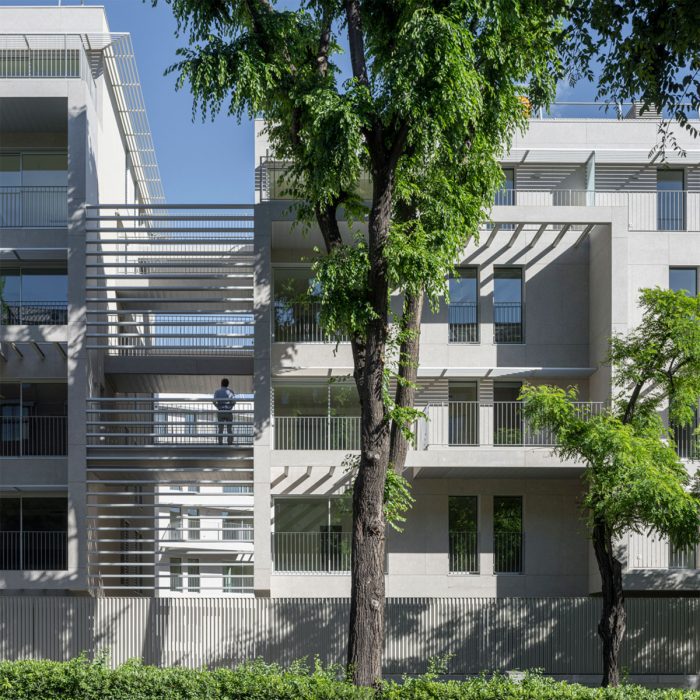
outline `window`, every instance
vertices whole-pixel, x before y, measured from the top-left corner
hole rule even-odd
[[[449,305],[448,309],[449,343],[479,343],[478,308],[478,281],[476,268],[458,268],[449,281]]]
[[[448,445],[479,445],[478,424],[478,416],[479,408],[477,398],[477,383],[473,381],[468,382],[449,382],[448,392],[449,402],[448,414],[449,418],[448,425]]]
[[[187,559],[187,588],[189,592],[196,593],[200,593],[200,572],[199,559]]]
[[[223,591],[226,593],[250,593],[253,589],[253,580],[254,570],[252,565],[240,564],[236,564],[223,567]]]
[[[515,173],[514,169],[503,169],[504,178],[504,182],[500,190],[496,194],[495,201],[495,205],[500,206],[513,206],[515,203]]]
[[[522,496],[495,496],[494,501],[494,573],[523,573],[523,537]]]
[[[685,207],[684,174],[683,170],[672,170],[664,169],[657,171],[657,229],[666,231],[685,230]]]
[[[65,269],[60,269],[25,267],[7,268],[0,270],[0,324],[11,325],[65,325],[67,321],[67,275]]]
[[[494,445],[500,446],[524,444],[524,437],[522,407],[518,399],[522,384],[518,382],[494,382]]]
[[[523,277],[521,268],[494,268],[494,342],[499,343],[523,343],[523,315],[522,311],[523,291]]]
[[[181,592],[183,589],[183,575],[182,558],[170,558],[170,590],[174,592]]]
[[[478,512],[476,496],[449,496],[449,571],[455,573],[477,573],[479,569],[478,562]]]
[[[179,509],[171,509],[169,516],[169,532],[171,540],[178,541],[183,539],[183,522],[181,513]]]
[[[226,516],[222,522],[223,530],[223,539],[231,541],[252,541],[253,535],[252,521],[248,518]]]
[[[697,296],[697,268],[670,268],[669,273],[669,289],[677,291],[685,290],[690,296]]]

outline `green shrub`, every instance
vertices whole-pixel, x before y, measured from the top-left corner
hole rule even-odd
[[[300,662],[287,669],[260,661],[244,664],[233,669],[199,670],[146,666],[136,660],[111,670],[103,657],[93,661],[80,657],[69,662],[33,661],[0,662],[0,700],[316,700],[692,700],[700,700],[700,691],[654,690],[628,685],[615,689],[588,688],[580,685],[559,682],[536,674],[527,674],[520,683],[501,675],[485,676],[462,681],[439,681],[436,668],[424,676],[382,683],[378,689],[356,688],[343,678],[341,670],[335,667],[322,667],[318,662],[312,669]]]

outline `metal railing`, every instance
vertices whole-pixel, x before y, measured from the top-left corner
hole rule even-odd
[[[0,570],[17,570],[36,571],[63,570],[67,569],[67,533],[63,531],[0,531]]]
[[[657,229],[660,231],[680,231],[686,229],[686,201],[687,197],[685,191],[658,191],[656,205],[657,209]]]
[[[163,531],[164,535],[163,539],[167,541],[179,542],[192,541],[200,542],[205,545],[209,542],[243,542],[248,543],[253,541],[254,535],[254,530],[252,526],[230,527],[223,525],[213,527],[191,526],[184,522],[181,526],[172,526],[167,528]]]
[[[642,569],[697,569],[697,548],[693,546],[678,548],[673,546],[666,537],[661,536],[654,532],[643,534],[634,532],[629,534],[627,541],[627,566],[629,570]]]
[[[278,299],[274,303],[274,317],[273,338],[274,342],[297,343],[325,343],[348,342],[348,338],[344,336],[331,336],[324,332],[320,322],[321,304],[317,302],[290,302]]]
[[[291,182],[287,175],[289,168],[289,163],[263,155],[260,160],[256,177],[256,184],[261,201],[276,200],[289,200],[293,198],[289,191]],[[357,182],[356,193],[363,200],[371,200],[372,192],[372,182],[369,174],[362,172]]]
[[[691,461],[700,461],[700,435],[696,434],[697,426],[693,425],[672,428],[677,453],[681,459],[685,459]]]
[[[479,343],[478,305],[476,302],[462,302],[454,303],[450,302],[448,309],[449,343]]]
[[[330,416],[274,416],[274,449],[284,450],[360,450],[360,416],[346,416],[342,417]]]
[[[101,322],[91,322],[94,329],[90,337],[99,340],[96,346],[105,347],[109,353],[121,356],[186,355],[194,354],[246,356],[253,354],[254,340],[253,314],[206,315],[186,314],[139,314],[122,312],[118,314],[109,314],[105,329],[97,329]]]
[[[494,573],[523,573],[523,532],[494,532]]]
[[[26,416],[0,416],[0,457],[47,456],[62,456],[67,454],[67,417],[62,415],[43,416],[30,415]]]
[[[186,446],[208,446],[251,447],[253,442],[253,411],[251,402],[238,402],[233,411],[218,411],[210,400],[160,399],[146,398],[105,398],[88,400],[87,415],[87,442],[89,446],[120,447],[154,446],[163,447]]]
[[[0,228],[66,228],[68,219],[68,210],[67,187],[63,186],[0,186]]]
[[[272,540],[273,569],[277,572],[300,573],[320,573],[349,572],[351,567],[352,533],[348,532],[273,532]]]
[[[479,573],[478,548],[478,531],[451,531],[449,534],[449,573]]]
[[[441,446],[518,446],[551,447],[556,446],[555,434],[549,430],[534,430],[524,418],[521,401],[482,403],[475,401],[449,401],[428,404],[423,411],[426,417],[417,423],[419,449]],[[579,417],[583,418],[599,414],[607,405],[603,402],[575,402],[574,406]]]
[[[4,301],[0,299],[0,325],[67,325],[67,302],[55,301]]]
[[[494,320],[494,342],[504,344],[512,343],[513,344],[524,343],[523,316],[523,304],[519,302],[494,302],[493,306]]]

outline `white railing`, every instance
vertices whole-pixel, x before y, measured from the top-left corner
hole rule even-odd
[[[34,187],[16,186],[0,186],[0,228],[66,228],[68,219],[68,211],[67,188],[59,186],[38,186]]]
[[[314,416],[310,417],[298,416],[275,416],[273,420],[274,440],[274,448],[280,450],[360,450],[360,416],[339,417],[335,416]]]
[[[451,531],[449,534],[449,573],[479,573],[478,548],[478,531]]]
[[[213,405],[211,400],[159,399],[145,397],[141,398],[105,398],[88,400],[87,413],[87,442],[89,446],[119,447],[155,446],[162,447],[185,446],[251,447],[253,440],[253,410],[251,402],[238,402],[233,411],[218,411]]]
[[[523,573],[523,532],[494,532],[494,573]]]
[[[417,429],[419,450],[442,446],[519,446],[552,447],[556,445],[554,434],[548,430],[534,430],[524,418],[521,403],[516,401],[508,402],[481,403],[474,401],[449,401],[428,404],[423,410],[426,418],[418,421]],[[582,417],[597,415],[603,410],[606,404],[602,402],[575,402],[577,413]]]
[[[677,548],[672,545],[667,538],[652,532],[648,534],[630,533],[627,538],[627,566],[628,570],[649,569],[697,569],[697,554],[696,547]]]
[[[67,569],[67,533],[63,531],[0,531],[0,570],[17,570],[36,571],[63,570]]]
[[[495,206],[534,206],[543,208],[571,206],[584,207],[624,207],[628,209],[628,228],[633,231],[663,231],[700,230],[700,192],[684,190],[672,191],[604,191],[582,190],[506,190],[496,198]]]
[[[190,525],[185,522],[180,526],[172,526],[163,530],[163,539],[167,541],[179,542],[192,541],[198,542],[204,545],[211,542],[250,543],[254,538],[254,530],[252,526],[229,527],[224,525],[212,526]]]
[[[320,322],[321,304],[317,302],[290,302],[278,299],[274,303],[274,317],[273,338],[274,342],[295,343],[325,343],[348,342],[347,336],[332,337],[325,333]]]
[[[53,301],[4,301],[0,298],[0,325],[65,325],[67,321],[67,302]]]
[[[272,550],[274,571],[278,572],[301,573],[322,573],[349,572],[351,564],[352,541],[350,532],[273,532],[272,537]]]
[[[32,416],[0,416],[0,457],[49,456],[62,456],[67,454],[67,417],[62,415],[42,416],[30,415]]]

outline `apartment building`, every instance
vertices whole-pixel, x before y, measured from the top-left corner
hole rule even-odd
[[[111,32],[101,7],[0,8],[0,590],[8,593],[181,597],[340,597],[349,595],[350,541],[347,460],[359,447],[359,407],[352,383],[350,344],[322,332],[316,303],[301,299],[310,282],[309,258],[321,237],[293,230],[293,213],[279,178],[286,167],[271,154],[261,123],[255,125],[255,204],[177,205],[165,200],[129,35]],[[599,412],[610,396],[610,375],[603,361],[609,335],[629,329],[640,317],[636,304],[639,287],[659,285],[696,291],[700,254],[700,145],[678,133],[688,154],[650,162],[649,151],[657,139],[657,120],[640,118],[633,107],[621,120],[596,108],[558,107],[546,118],[536,118],[503,161],[506,184],[478,238],[468,245],[450,283],[450,301],[423,318],[418,404],[424,412],[406,467],[416,501],[403,532],[389,532],[386,561],[387,594],[394,596],[579,596],[597,592],[597,572],[579,509],[583,465],[554,457],[552,435],[529,428],[516,400],[523,381],[578,385],[582,412]],[[653,592],[698,590],[698,551],[676,551],[652,533],[623,540],[628,589]],[[690,430],[676,436],[681,455],[694,472],[698,452]],[[211,401],[224,376],[238,400],[223,411]]]

